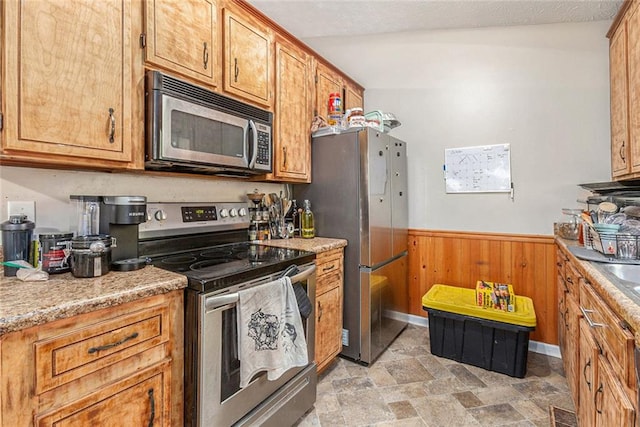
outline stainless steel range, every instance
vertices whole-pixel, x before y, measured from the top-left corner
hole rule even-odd
[[[269,381],[265,372],[256,373],[246,388],[240,388],[240,364],[238,350],[238,291],[274,281],[286,274],[290,276],[292,283],[300,283],[311,307],[315,307],[315,254],[304,251],[258,245],[247,242],[248,216],[245,203],[147,203],[147,222],[141,225],[139,231],[139,254],[150,258],[154,266],[186,275],[189,281],[185,296],[185,426],[222,426],[239,425],[282,426],[291,425],[314,405],[317,377],[314,359],[315,326],[313,312],[303,321],[309,362],[306,366],[289,369],[276,380]]]

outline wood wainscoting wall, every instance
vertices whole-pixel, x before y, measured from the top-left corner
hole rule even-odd
[[[435,283],[468,288],[475,288],[476,280],[482,280],[512,284],[517,295],[527,296],[533,300],[537,321],[536,330],[530,334],[530,339],[536,341],[554,345],[558,344],[557,324],[556,261],[556,248],[553,236],[523,235],[444,231],[418,230],[411,229],[408,236],[409,246],[408,262],[410,314],[426,317],[426,313],[422,307],[422,297]]]

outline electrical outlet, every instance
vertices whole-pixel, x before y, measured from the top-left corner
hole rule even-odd
[[[35,201],[8,201],[8,216],[21,214],[26,215],[29,220],[36,223],[35,212]]]

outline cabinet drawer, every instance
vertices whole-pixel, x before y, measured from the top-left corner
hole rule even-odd
[[[81,328],[62,335],[35,342],[36,384],[36,392],[41,393],[56,387],[168,341],[169,337],[169,310],[167,306],[161,305],[120,316]]]
[[[562,277],[563,279],[566,278],[566,274],[565,265],[566,264],[568,260],[565,254],[559,250],[557,251],[556,260],[556,265],[558,273],[558,275]]]
[[[566,287],[570,295],[572,295],[577,301],[579,297],[579,284],[582,276],[570,262],[565,262],[565,281]]]
[[[343,280],[343,274],[341,269],[330,274],[326,274],[318,277],[316,281],[316,295],[320,295],[332,289],[337,287],[342,286]]]
[[[593,332],[594,338],[600,347],[603,354],[612,366],[620,375],[621,380],[630,387],[634,387],[635,377],[633,361],[634,337],[626,324],[602,302],[596,292],[589,284],[583,283],[580,289],[580,305],[585,319]]]
[[[170,362],[165,362],[142,370],[131,376],[105,386],[82,398],[38,415],[35,420],[35,426],[40,427],[66,426],[131,425],[170,426],[170,408],[168,404],[170,393],[171,375]]]
[[[342,272],[343,260],[343,253],[342,249],[337,249],[325,252],[319,253],[316,257],[317,272],[316,274],[319,279],[322,275],[329,274],[337,270]]]

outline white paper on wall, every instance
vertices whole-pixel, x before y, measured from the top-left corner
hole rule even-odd
[[[451,193],[498,192],[511,192],[512,188],[510,161],[510,144],[505,144],[491,145],[445,149],[444,171],[446,192]]]

